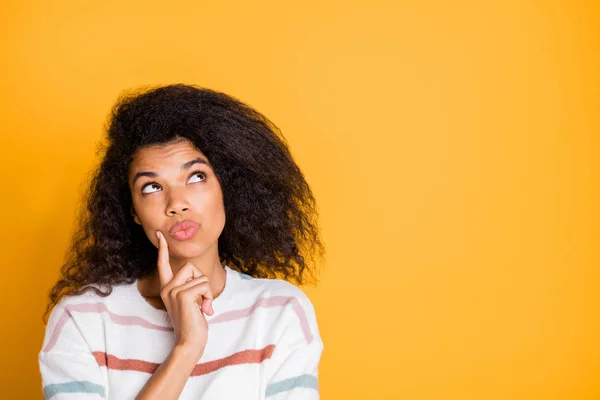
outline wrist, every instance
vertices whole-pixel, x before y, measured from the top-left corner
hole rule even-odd
[[[197,363],[205,351],[203,347],[195,346],[187,344],[176,344],[172,352],[174,357],[180,358],[192,362]]]

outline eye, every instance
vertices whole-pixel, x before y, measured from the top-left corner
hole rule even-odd
[[[153,191],[146,191],[146,188],[160,188],[160,186],[155,183],[147,183],[142,189],[142,193],[147,194],[155,192]]]
[[[206,174],[204,172],[200,171],[197,171],[193,172],[191,177],[197,176],[201,176],[202,178],[202,180],[201,181],[206,180]],[[199,181],[195,181],[198,182],[200,182]]]

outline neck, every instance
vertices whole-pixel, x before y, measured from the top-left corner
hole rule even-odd
[[[196,257],[188,258],[179,258],[170,256],[169,262],[174,275],[177,274],[186,263],[190,262],[199,270],[210,279],[214,276],[219,274],[223,268],[219,258],[218,253],[212,253],[206,253]]]

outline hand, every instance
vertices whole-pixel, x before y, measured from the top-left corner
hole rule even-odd
[[[194,351],[198,351],[198,359],[200,358],[205,348],[208,337],[208,324],[203,312],[211,315],[215,314],[212,305],[213,296],[209,283],[208,277],[204,274],[190,262],[186,263],[174,276],[169,261],[169,255],[167,242],[163,234],[157,230],[157,235],[159,242],[157,266],[161,290],[160,294],[173,325],[176,336],[176,344],[185,347],[190,347]]]

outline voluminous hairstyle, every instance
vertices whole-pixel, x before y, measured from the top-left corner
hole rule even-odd
[[[222,263],[256,278],[280,278],[300,284],[306,283],[306,272],[313,279],[317,262],[325,253],[317,223],[318,215],[315,199],[301,171],[292,158],[286,141],[277,127],[262,114],[235,98],[223,93],[193,85],[174,84],[133,90],[123,93],[114,105],[106,126],[106,142],[99,145],[100,164],[92,171],[90,186],[84,196],[73,236],[62,267],[60,278],[49,292],[49,303],[43,317],[45,323],[51,310],[64,296],[80,294],[93,289],[100,296],[109,296],[114,284],[131,283],[152,273],[156,269],[157,249],[150,241],[141,226],[135,223],[131,214],[132,200],[128,182],[128,167],[137,149],[188,139],[208,158],[221,185],[226,219],[224,229],[218,240],[219,256]],[[106,286],[106,292],[101,291],[99,285]]]

